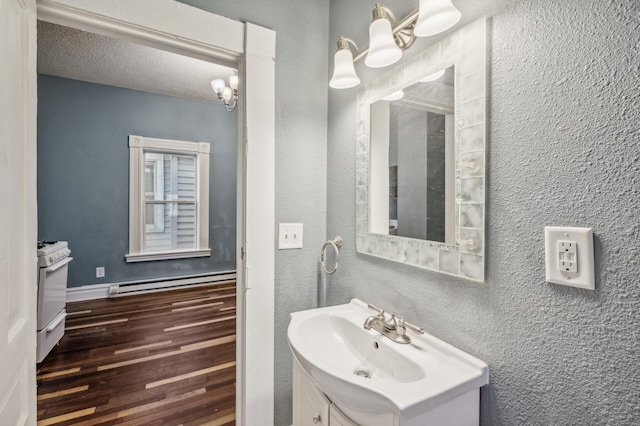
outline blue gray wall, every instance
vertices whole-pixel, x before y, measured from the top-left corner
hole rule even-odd
[[[48,76],[38,75],[38,240],[68,240],[74,259],[69,268],[68,287],[92,284],[177,276],[218,271],[235,270],[236,218],[236,168],[237,114],[228,112],[216,104]],[[124,257],[128,252],[129,162],[128,134],[168,139],[211,142],[210,171],[210,231],[211,257],[126,264]],[[95,269],[98,265],[106,268],[106,278],[95,278]]]
[[[275,214],[276,223],[299,222],[304,224],[304,249],[275,251],[275,425],[291,425],[291,407],[292,360],[287,342],[286,333],[291,312],[316,307],[319,252],[326,234],[327,111],[329,0],[306,0],[302,1],[282,0],[181,0],[182,2],[238,20],[252,22],[276,31],[275,96],[276,119],[275,128],[276,137]]]
[[[481,419],[483,425],[633,425],[640,419],[640,258],[638,238],[640,231],[640,59],[640,4],[637,0],[495,1],[482,2],[457,0],[466,20],[485,14],[490,15],[489,128],[486,284],[478,284],[359,254],[355,250],[355,90],[329,91],[327,223],[327,236],[343,236],[339,270],[327,283],[329,304],[345,303],[353,296],[401,314],[412,322],[424,326],[428,332],[488,362],[492,381],[481,393]],[[595,231],[597,288],[594,292],[545,283],[543,227],[547,225],[590,226]],[[341,33],[366,45],[367,19],[375,1],[330,1],[330,47]],[[410,11],[418,2],[389,0],[384,3],[401,17]],[[358,63],[356,68],[365,82],[377,74]],[[418,54],[430,42],[421,40],[407,54]]]

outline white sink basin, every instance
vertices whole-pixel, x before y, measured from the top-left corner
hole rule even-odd
[[[395,343],[374,330],[365,330],[363,326],[365,319],[374,314],[365,303],[356,298],[347,304],[293,313],[288,331],[288,340],[294,356],[320,389],[346,413],[356,420],[360,417],[378,413],[389,413],[395,417],[409,419],[418,416],[488,383],[488,368],[485,363],[426,333],[420,336],[407,331],[412,340],[410,344]]]

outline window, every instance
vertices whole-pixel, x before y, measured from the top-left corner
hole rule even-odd
[[[164,188],[164,168],[163,155],[158,153],[145,153],[145,173],[144,177],[145,197],[145,201],[160,201],[165,199]],[[147,234],[152,233],[164,233],[164,205],[145,204],[145,229]]]
[[[130,196],[129,253],[126,257],[127,262],[133,262],[194,257],[209,256],[211,251],[209,247],[209,204],[208,200],[209,182],[209,156],[210,144],[204,143],[155,139],[129,135],[130,161]]]

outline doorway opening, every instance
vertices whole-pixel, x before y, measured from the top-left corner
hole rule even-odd
[[[238,214],[236,254],[237,270],[237,336],[237,423],[243,425],[267,425],[273,423],[274,335],[273,325],[274,313],[275,105],[275,32],[255,24],[245,23],[169,0],[125,2],[87,2],[83,0],[37,0],[21,0],[10,0],[1,3],[0,15],[8,36],[2,39],[2,50],[8,55],[7,72],[0,75],[6,95],[2,97],[2,111],[9,112],[3,125],[10,137],[2,139],[1,148],[7,168],[0,168],[13,183],[0,188],[9,205],[13,205],[0,220],[0,231],[11,240],[12,250],[0,252],[0,268],[9,275],[1,284],[8,297],[3,300],[6,308],[0,318],[0,362],[3,380],[0,385],[4,403],[0,405],[0,417],[16,424],[35,423],[37,414],[35,387],[36,340],[32,338],[36,325],[36,265],[34,261],[37,236],[36,134],[37,130],[36,18],[76,28],[162,47],[169,51],[188,52],[187,56],[202,57],[239,64],[239,75],[242,97],[239,105],[238,176]]]
[[[98,306],[100,301],[78,302],[69,308],[67,341],[88,343],[92,339],[107,339],[99,333],[115,334],[130,342],[117,341],[113,348],[85,348],[88,359],[107,350],[118,358],[103,365],[64,365],[64,356],[54,357],[54,366],[44,366],[39,377],[39,411],[44,422],[74,414],[89,422],[101,412],[100,405],[79,408],[74,402],[90,395],[103,400],[89,384],[75,383],[89,371],[114,370],[124,389],[128,370],[144,367],[144,363],[175,356],[174,366],[162,366],[164,373],[144,385],[147,392],[130,397],[143,402],[135,407],[106,409],[100,416],[150,414],[169,403],[199,401],[219,375],[214,358],[191,364],[181,358],[200,353],[213,342],[234,355],[220,364],[235,374],[235,310],[236,282],[223,281],[236,275],[236,204],[242,187],[236,184],[238,117],[218,104],[209,82],[217,78],[226,78],[235,70],[231,67],[88,32],[40,21],[38,55],[38,182],[39,240],[66,240],[75,257],[70,266],[69,284],[95,296],[95,287],[108,292],[137,285],[148,291],[190,280],[198,285],[219,281],[210,287],[107,300],[108,308]],[[128,189],[131,177],[127,136],[132,134],[161,139],[211,143],[209,206],[210,256],[193,258],[131,263],[124,262],[130,230]],[[152,253],[162,249],[179,251],[194,241],[200,224],[188,202],[203,203],[189,197],[201,183],[195,179],[201,173],[186,156],[154,151],[145,159],[144,188],[152,202],[151,214],[144,214],[143,238]],[[148,318],[168,312],[181,315],[177,324],[164,324],[158,332],[191,336],[191,341],[141,332],[137,336],[129,334],[133,317],[146,311]],[[152,392],[158,387],[147,385],[177,379],[190,381],[205,380],[197,389],[185,388],[185,394],[160,397]],[[234,330],[233,335],[204,336],[204,329],[214,323]],[[45,380],[54,380],[63,387],[53,390],[42,386]],[[158,300],[160,296],[171,298],[171,307]],[[69,401],[65,409],[54,403],[62,399]],[[70,357],[82,357],[78,351],[67,351]],[[186,293],[187,299],[175,300],[176,295]],[[70,345],[63,340],[61,346],[63,353]],[[184,371],[183,361],[194,371]],[[78,330],[89,331],[89,335],[79,335]],[[209,292],[195,295],[188,291]]]

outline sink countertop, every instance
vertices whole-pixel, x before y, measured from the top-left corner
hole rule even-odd
[[[295,357],[321,390],[341,406],[363,412],[392,411],[408,419],[432,409],[472,390],[489,383],[489,367],[482,361],[429,334],[418,335],[408,330],[407,334],[411,337],[411,344],[397,344],[374,330],[364,330],[364,320],[373,314],[360,299],[353,299],[347,304],[292,313],[288,333],[289,344]],[[353,373],[357,369],[367,370],[371,375],[370,379]]]

